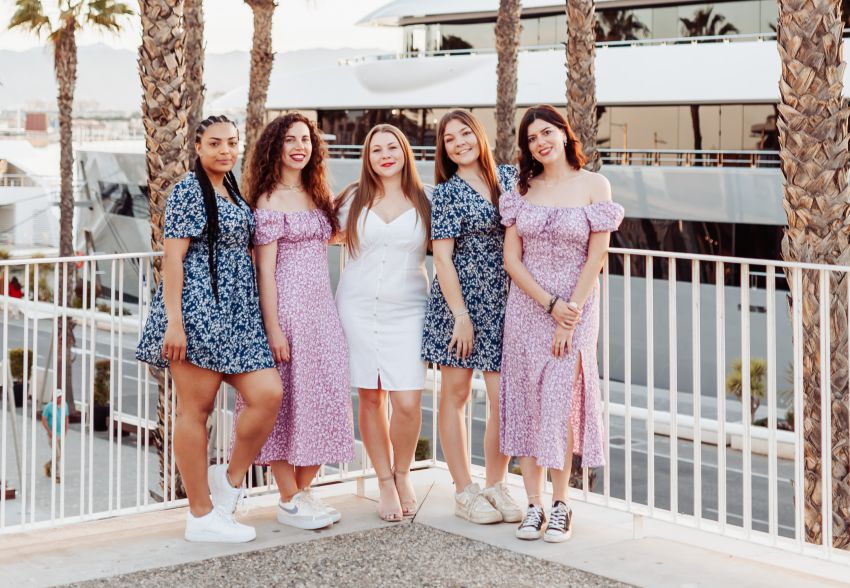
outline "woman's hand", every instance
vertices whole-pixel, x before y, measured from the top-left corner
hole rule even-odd
[[[170,362],[175,361],[185,361],[186,357],[186,349],[187,345],[185,332],[182,323],[174,323],[169,321],[164,337],[162,356]]]
[[[290,360],[290,350],[288,341],[286,337],[280,329],[277,329],[269,335],[268,339],[273,358],[276,363],[287,362]]]
[[[581,317],[581,308],[575,303],[568,303],[562,299],[558,299],[553,308],[551,314],[555,320],[558,326],[568,328],[575,329]]]
[[[572,354],[572,341],[575,330],[574,328],[567,328],[560,325],[556,326],[556,327],[552,345],[552,352],[554,357],[558,358],[565,357],[565,350],[567,355]]]
[[[449,354],[453,353],[453,348],[455,348],[455,354],[458,359],[464,359],[471,355],[473,346],[474,332],[472,323],[468,313],[465,313],[455,319],[452,335],[448,348]]]

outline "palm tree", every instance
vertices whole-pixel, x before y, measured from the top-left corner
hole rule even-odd
[[[695,12],[692,19],[680,18],[684,31],[684,35],[688,37],[700,37],[726,35],[738,33],[739,29],[730,23],[722,24],[726,21],[726,17],[720,14],[713,14],[714,6],[709,6]],[[699,112],[699,105],[693,103],[690,108],[694,138],[694,150],[702,150],[702,143],[701,126]]]
[[[274,58],[272,46],[272,21],[277,4],[275,0],[244,0],[252,8],[254,29],[251,59],[248,102],[246,114],[245,147],[243,162],[243,168],[248,156],[252,145],[260,135],[265,122],[265,108]]]
[[[59,116],[60,144],[60,228],[59,251],[60,258],[72,256],[74,252],[73,217],[74,213],[73,174],[74,159],[72,137],[73,102],[76,82],[77,66],[76,33],[84,26],[107,31],[116,32],[120,30],[122,17],[131,15],[132,11],[125,3],[108,0],[59,0],[59,13],[57,18],[51,19],[45,11],[41,0],[16,0],[14,13],[8,27],[25,29],[39,36],[45,35],[53,48],[55,75],[58,89],[57,104]],[[57,388],[63,389],[70,411],[76,412],[73,394],[71,361],[74,342],[74,320],[66,318],[58,323],[56,334],[57,360],[55,379]],[[72,292],[73,271],[69,268],[66,279],[60,280],[55,299],[66,305]]]
[[[516,149],[514,142],[515,136],[515,119],[518,69],[517,65],[521,28],[520,20],[521,12],[521,0],[501,0],[495,28],[497,57],[497,96],[495,116],[497,129],[495,151],[496,162],[500,164],[514,162]]]
[[[598,124],[595,85],[595,0],[566,0],[567,24],[566,67],[566,91],[568,120],[580,139],[587,158],[586,168],[592,171],[598,171],[601,165],[596,145],[597,128]]]
[[[844,69],[840,0],[812,0],[805,3],[780,1],[777,45],[781,61],[779,117],[778,121],[781,168],[784,178],[784,203],[789,223],[781,244],[784,260],[828,264],[850,265],[850,237],[846,225],[850,210],[847,170],[850,157],[848,150],[848,111],[844,103],[842,78]],[[832,274],[829,300],[820,300],[817,272],[804,272],[802,278],[802,338],[803,426],[805,477],[797,484],[801,491],[797,498],[804,503],[806,541],[813,543],[823,543],[823,525],[833,524],[834,547],[847,548],[850,543],[849,525],[850,493],[846,484],[850,467],[846,439],[848,429],[847,276],[842,273]],[[821,443],[820,354],[818,333],[820,328],[819,313],[822,304],[828,305],[830,328],[830,374],[832,431],[828,432],[831,458],[824,462]],[[833,505],[831,520],[822,521],[821,473],[824,467],[831,468]]]
[[[639,20],[633,11],[627,10],[616,9],[614,10],[606,10],[601,12],[595,26],[596,40],[600,42],[612,41],[635,40],[649,34],[650,30],[643,22]]]
[[[190,134],[195,130],[203,117],[205,86],[203,82],[205,45],[204,40],[204,17],[202,0],[184,0],[185,55],[186,61],[186,88],[189,101],[188,128]],[[194,145],[192,140],[186,140],[185,153],[190,166],[194,156]]]
[[[189,111],[189,97],[187,92],[183,0],[145,0],[140,2],[142,31],[142,42],[139,49],[139,71],[143,90],[142,113],[146,139],[146,157],[151,225],[151,245],[154,252],[163,250],[163,229],[165,205],[171,186],[187,172],[186,145],[189,141],[188,115]],[[160,461],[163,497],[167,499],[168,490],[174,486],[177,497],[182,495],[182,485],[178,474],[172,485],[169,463],[166,457],[165,446],[171,447],[171,428],[166,426],[166,407],[173,407],[174,395],[164,387],[164,369],[150,369],[158,385],[157,429],[154,435]],[[160,280],[159,257],[154,272],[156,283]]]

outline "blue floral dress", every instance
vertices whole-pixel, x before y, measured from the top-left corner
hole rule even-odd
[[[183,263],[184,279],[182,298],[183,323],[187,341],[187,361],[197,366],[221,373],[234,374],[275,367],[261,319],[254,269],[248,247],[255,228],[254,217],[249,207],[240,199],[236,204],[218,195],[219,235],[215,251],[218,280],[218,301],[213,293],[208,259],[207,222],[201,187],[193,173],[189,173],[174,189],[166,204],[164,238],[190,238],[190,244]],[[162,357],[163,338],[168,323],[163,298],[163,282],[157,289],[136,352],[137,359],[162,368],[168,367],[169,362]]]
[[[432,201],[432,240],[455,238],[453,262],[457,272],[463,297],[469,312],[474,331],[473,351],[468,358],[460,359],[449,353],[448,348],[454,326],[454,318],[442,293],[438,278],[433,281],[425,318],[421,358],[438,365],[500,372],[502,348],[502,334],[509,279],[503,267],[503,244],[505,231],[496,208],[486,200],[465,181],[456,174],[447,181],[436,185]],[[498,167],[498,179],[503,192],[513,189],[517,180],[517,171],[513,166],[503,165]]]

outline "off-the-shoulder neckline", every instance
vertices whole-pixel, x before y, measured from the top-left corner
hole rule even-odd
[[[297,214],[312,213],[320,210],[319,208],[307,209],[303,210],[291,211],[284,211],[275,209],[261,208],[256,208],[255,212],[265,211],[263,212],[272,212],[282,214]]]
[[[608,201],[593,202],[582,206],[557,206],[538,204],[529,201],[515,190],[511,191],[517,198],[521,199],[523,203],[536,208],[539,208],[555,210],[580,210],[600,205],[611,204],[618,204],[612,200]]]

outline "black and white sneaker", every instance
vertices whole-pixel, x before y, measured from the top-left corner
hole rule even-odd
[[[567,540],[571,537],[572,529],[572,511],[565,503],[559,500],[554,503],[550,514],[550,518],[548,526],[544,536],[544,541],[548,542],[559,543]]]
[[[546,521],[545,512],[541,506],[533,505],[529,505],[525,517],[516,531],[516,537],[525,540],[534,540],[539,539],[542,535],[542,528]]]

